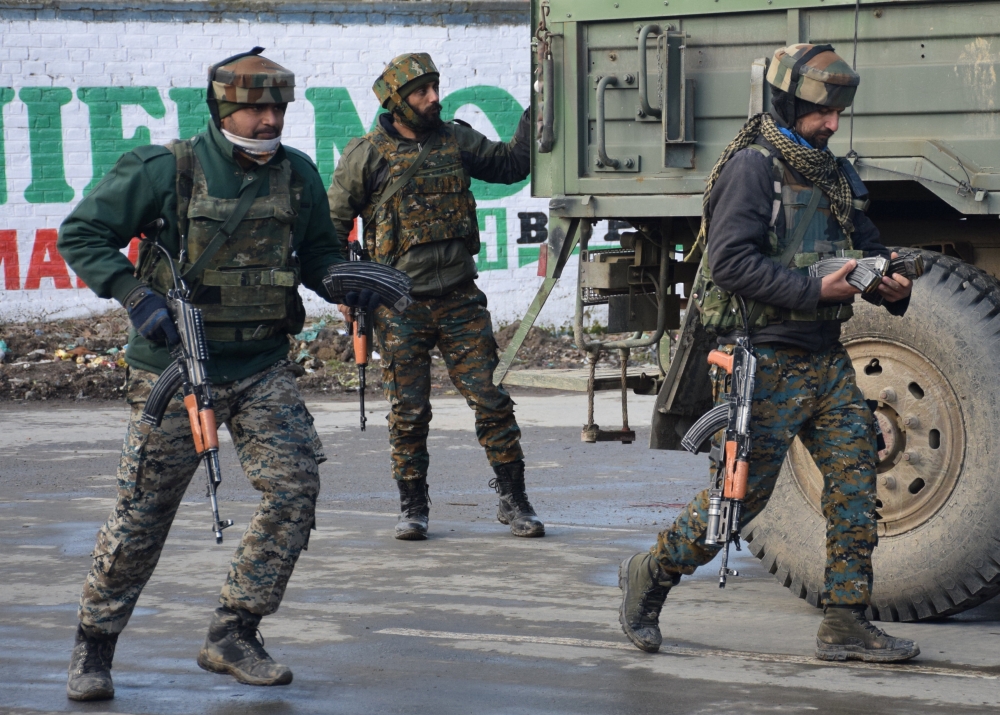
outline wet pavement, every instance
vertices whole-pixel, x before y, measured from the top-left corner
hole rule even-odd
[[[638,443],[585,445],[578,438],[586,407],[582,395],[516,395],[529,465],[529,493],[549,532],[543,540],[515,539],[495,519],[495,494],[486,486],[491,473],[472,432],[472,415],[458,398],[438,398],[431,436],[431,539],[404,543],[391,538],[398,500],[389,473],[382,403],[370,395],[369,430],[361,434],[354,402],[310,403],[329,458],[323,466],[317,529],[299,563],[280,611],[261,623],[269,652],[296,672],[291,686],[257,689],[199,669],[194,661],[238,536],[255,507],[255,494],[242,475],[224,432],[221,516],[237,521],[221,547],[213,542],[201,474],[191,484],[156,572],[118,646],[114,669],[116,700],[83,705],[65,700],[65,671],[74,628],[76,606],[97,529],[113,503],[115,470],[127,412],[113,403],[0,406],[0,712],[241,713],[793,713],[934,713],[995,712],[1000,674],[1000,601],[933,623],[887,625],[890,632],[918,640],[924,653],[909,666],[825,665],[810,658],[821,612],[789,594],[742,551],[735,556],[742,575],[720,592],[712,566],[674,589],[663,612],[664,648],[652,656],[630,646],[617,623],[617,565],[623,558],[650,545],[656,532],[703,483],[705,458],[646,449],[652,399],[631,396],[630,412]],[[621,415],[612,396],[601,396],[596,421],[612,428]]]

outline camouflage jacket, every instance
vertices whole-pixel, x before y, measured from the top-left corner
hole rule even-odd
[[[178,251],[175,178],[176,168],[175,156],[163,147],[142,147],[123,155],[116,165],[74,209],[61,225],[58,249],[67,263],[99,297],[121,300],[140,282],[134,275],[134,267],[122,251],[143,226],[161,216],[168,222],[160,237],[164,245],[176,258]],[[288,158],[293,171],[304,183],[300,206],[292,230],[301,266],[301,282],[307,287],[322,294],[322,280],[327,266],[344,260],[344,245],[331,224],[325,191],[316,167],[305,154],[283,145],[268,164],[279,164]],[[266,340],[247,342],[210,342],[209,376],[217,383],[237,381],[266,368],[288,355],[288,338],[281,333]],[[227,199],[237,198],[245,173],[233,157],[233,146],[212,123],[198,142],[208,148],[200,157],[211,196]],[[147,340],[132,330],[125,359],[135,367],[159,373],[172,362],[166,347]],[[268,196],[271,188],[264,184],[258,196]]]
[[[390,166],[368,135],[350,141],[340,158],[328,194],[332,221],[339,234],[346,236],[353,227],[355,219],[367,211],[391,182]],[[444,130],[457,144],[466,181],[473,178],[492,183],[510,184],[525,179],[530,171],[530,143],[528,122],[524,114],[511,142],[494,142],[465,124],[457,122],[445,124]],[[396,265],[414,279],[413,293],[417,295],[440,295],[476,276],[475,263],[461,246],[440,245],[439,241],[417,245],[405,253]],[[413,152],[418,143],[402,137],[394,128],[391,114],[382,114],[372,134],[378,133],[383,143],[390,143],[403,152]]]

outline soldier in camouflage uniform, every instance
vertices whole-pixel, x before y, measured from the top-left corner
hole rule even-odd
[[[174,395],[158,428],[149,429],[138,422],[155,379],[171,362],[170,348],[179,341],[163,297],[172,284],[165,257],[143,245],[135,269],[120,251],[142,228],[159,217],[167,222],[159,238],[192,288],[192,300],[203,313],[210,356],[207,365],[213,388],[216,418],[227,425],[243,469],[262,499],[238,545],[197,663],[206,670],[230,674],[247,684],[278,685],[292,682],[292,670],[271,660],[256,634],[261,617],[276,612],[298,556],[308,543],[319,486],[318,464],[324,460],[321,444],[295,383],[296,366],[288,361],[288,335],[300,331],[305,314],[297,289],[300,282],[320,293],[326,267],[344,260],[343,247],[330,221],[325,191],[315,166],[304,154],[280,144],[285,108],[295,98],[292,72],[259,55],[259,47],[212,67],[208,95],[212,119],[203,134],[165,146],[144,146],[127,153],[63,223],[59,241],[60,254],[101,298],[115,298],[127,308],[133,327],[124,359],[128,362],[127,397],[131,413],[118,473],[117,503],[100,531],[80,603],[79,624],[69,670],[67,695],[76,701],[113,698],[111,668],[115,645],[155,567],[180,502],[199,464],[182,395]],[[253,200],[226,237],[221,229],[247,195]]]
[[[825,146],[838,127],[839,113],[851,105],[860,77],[828,46],[801,44],[777,50],[766,77],[773,88],[773,112],[752,117],[722,156],[708,179],[700,240],[707,239],[701,273],[693,292],[704,327],[717,336],[722,350],[730,351],[742,326],[736,296],[747,300],[758,363],[751,421],[750,479],[743,521],[748,522],[766,506],[791,441],[798,435],[825,477],[820,507],[827,520],[827,562],[823,594],[824,618],[817,636],[816,657],[827,660],[902,661],[920,653],[914,642],[892,637],[871,625],[865,615],[872,583],[871,555],[877,540],[875,517],[875,438],[872,414],[856,384],[854,370],[840,339],[840,325],[851,316],[856,289],[844,280],[856,264],[850,260],[838,273],[822,278],[810,278],[806,267],[827,256],[891,255],[879,241],[879,233],[864,213],[865,205],[852,194],[844,169]],[[638,648],[654,653],[660,646],[659,614],[670,587],[714,558],[721,546],[705,544],[709,492],[698,494],[648,552],[637,554],[621,563],[619,581],[624,594],[619,618],[626,634]],[[911,282],[897,274],[884,278],[874,299],[894,315],[902,315],[909,302]],[[710,371],[717,405],[727,400],[727,373],[714,366]]]
[[[391,406],[389,421],[393,476],[400,490],[401,512],[394,535],[399,539],[426,539],[429,510],[427,479],[429,460],[426,444],[430,419],[430,350],[437,345],[454,384],[476,412],[476,434],[496,475],[491,484],[499,493],[498,520],[518,536],[543,536],[544,530],[525,493],[523,456],[511,398],[502,387],[493,385],[492,375],[498,361],[486,297],[474,284],[480,242],[475,200],[470,190],[471,179],[510,184],[526,178],[531,166],[526,112],[511,142],[493,142],[461,121],[445,123],[440,120],[439,73],[429,55],[422,53],[395,57],[372,87],[385,110],[372,132],[349,143],[341,156],[328,194],[335,228],[345,236],[359,215],[363,218],[365,248],[372,260],[395,266],[413,278],[412,294],[418,299],[401,316],[379,307],[374,324],[381,352],[384,391]]]

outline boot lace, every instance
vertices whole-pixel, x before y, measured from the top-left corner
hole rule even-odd
[[[863,611],[854,611],[855,618],[857,622],[863,629],[877,638],[882,638],[889,636],[883,631],[870,622]]]
[[[513,505],[519,514],[533,514],[534,510],[527,496],[525,488],[521,485],[517,484],[513,478],[504,479],[505,485],[498,476],[489,481],[488,486],[494,490]],[[508,490],[505,495],[501,486],[507,486]]]
[[[93,639],[88,642],[88,646],[85,651],[85,656],[79,670],[83,673],[108,672],[111,668],[115,646],[115,642],[108,639]]]
[[[245,625],[240,627],[237,632],[238,638],[235,640],[238,646],[247,656],[251,656],[256,661],[270,661],[271,659],[269,655],[264,648],[264,637],[256,625]]]

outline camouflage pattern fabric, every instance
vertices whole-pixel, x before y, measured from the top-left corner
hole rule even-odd
[[[844,347],[839,345],[817,354],[794,348],[757,347],[759,358],[751,420],[753,446],[750,458],[750,479],[743,520],[746,524],[767,505],[791,441],[797,434],[811,454],[825,479],[820,505],[827,522],[827,560],[822,604],[861,605],[869,603],[872,578],[871,554],[877,542],[875,517],[875,463],[873,417],[856,385],[854,371]],[[667,529],[660,533],[651,553],[670,574],[690,574],[713,559],[720,547],[705,545],[708,499],[708,490],[700,492]],[[711,373],[717,405],[725,400],[726,373],[713,366]]]
[[[416,479],[427,475],[429,456],[426,443],[432,414],[430,402],[430,350],[437,344],[453,383],[476,414],[476,436],[485,450],[490,465],[495,466],[523,459],[523,453],[519,444],[520,432],[514,416],[514,403],[504,388],[493,385],[492,376],[499,361],[486,296],[470,281],[468,285],[443,296],[418,300],[399,316],[383,306],[377,310],[375,326],[381,352],[384,393],[390,404],[389,425],[393,477],[397,480]]]
[[[213,388],[217,421],[227,425],[243,469],[262,499],[237,547],[220,599],[222,605],[264,616],[277,610],[299,554],[306,546],[314,521],[315,504],[319,488],[318,464],[326,460],[312,419],[301,398],[287,360],[247,379]],[[200,463],[194,449],[187,413],[179,394],[169,403],[161,427],[151,430],[143,446],[144,431],[138,420],[157,375],[131,368],[127,386],[127,400],[132,407],[118,473],[118,498],[113,511],[98,533],[92,564],[80,601],[79,618],[84,625],[101,634],[119,633],[125,628],[141,592],[153,572],[180,502]],[[211,522],[207,499],[202,513],[205,541],[211,539]]]
[[[405,186],[376,210],[376,199],[362,210],[365,246],[375,261],[392,265],[413,246],[436,241],[462,239],[471,255],[476,257],[481,249],[475,199],[470,189],[471,181],[463,166],[460,147],[451,127],[444,125],[437,129],[437,142],[415,174]],[[389,174],[382,191],[404,174],[419,154],[419,145],[413,142],[402,142],[392,139],[380,125],[365,137],[387,162]]]
[[[258,174],[267,173],[269,195],[257,197],[236,229],[199,274],[191,279],[194,303],[202,310],[206,325],[206,338],[215,341],[264,339],[281,332],[294,333],[301,329],[302,310],[298,291],[299,273],[291,259],[292,231],[301,200],[302,181],[292,170],[288,159],[256,169]],[[178,273],[186,272],[199,258],[217,234],[220,227],[234,211],[240,199],[223,199],[210,195],[206,175],[191,140],[173,142],[167,147],[176,157],[178,170],[176,176],[181,235],[186,235],[187,263],[176,266]],[[158,292],[165,294],[173,285],[170,270],[159,252],[149,254],[149,261],[143,265],[143,278]]]
[[[373,85],[373,89],[382,107],[392,111],[407,95],[420,86],[439,79],[440,74],[430,55],[426,53],[408,53],[395,57],[385,68]]]
[[[832,51],[823,51],[810,58],[799,67],[799,77],[795,87],[792,87],[793,69],[799,59],[816,46],[805,42],[777,49],[769,66],[766,78],[768,83],[781,90],[794,94],[798,98],[823,106],[845,108],[852,105],[857,88],[860,82],[860,77],[845,60]]]
[[[260,55],[250,55],[238,59],[217,69],[212,85],[214,96],[217,101],[241,104],[280,104],[294,101],[295,78],[291,71]]]

